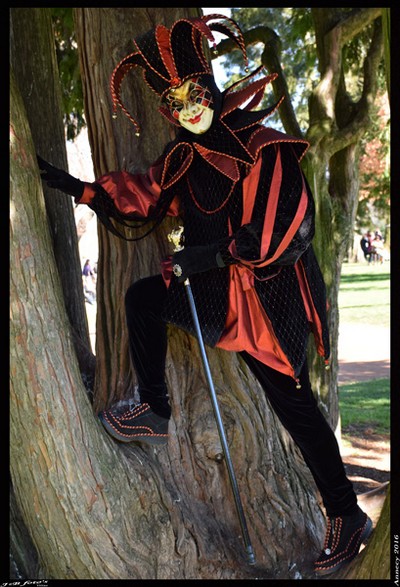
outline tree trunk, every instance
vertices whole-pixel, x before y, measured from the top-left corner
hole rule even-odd
[[[67,169],[67,164],[64,129],[62,121],[61,90],[55,53],[54,37],[49,9],[26,8],[11,8],[10,13],[10,54],[11,62],[23,99],[28,118],[30,129],[34,138],[36,152],[60,168]],[[56,264],[61,281],[65,306],[72,329],[75,351],[78,358],[80,370],[87,389],[94,390],[95,359],[90,349],[88,328],[83,296],[81,269],[78,251],[76,230],[71,197],[44,186],[47,220],[50,228]],[[19,580],[21,572],[26,579],[32,576],[32,570],[37,566],[37,554],[31,541],[28,530],[24,525],[11,486],[10,553],[11,564],[10,573]]]
[[[16,500],[14,491],[11,482],[10,484],[10,554],[9,579],[15,580],[19,580],[37,577],[39,572],[38,559],[38,553],[31,539],[29,530],[25,524],[19,507]]]
[[[174,549],[172,525],[167,512],[168,504],[161,502],[157,466],[142,466],[147,456],[140,451],[131,456],[118,452],[95,418],[82,384],[73,347],[71,331],[65,311],[60,280],[55,263],[32,139],[21,98],[12,74],[10,86],[10,210],[11,214],[10,249],[11,340],[10,359],[10,466],[16,501],[39,556],[40,569],[35,579],[151,578],[162,572],[157,567]]]
[[[121,114],[116,121],[112,120],[109,84],[112,71],[121,58],[133,50],[132,39],[138,30],[144,32],[159,22],[163,22],[170,10],[169,23],[175,20],[174,15],[192,14],[198,9],[137,9],[133,11],[128,9],[95,8],[74,10],[81,65],[86,116],[88,123],[88,131],[96,178],[106,172],[116,169],[144,171],[161,152],[162,146],[172,138],[170,128],[157,111],[157,101],[150,91],[142,98],[141,89],[143,82],[138,71],[130,76],[130,83],[126,80],[123,95],[136,110],[144,126],[152,131],[143,133],[139,140],[135,135],[133,125]],[[99,409],[125,396],[134,383],[130,365],[125,324],[124,297],[125,292],[134,279],[133,266],[136,280],[149,272],[158,273],[158,260],[166,251],[165,229],[159,230],[153,239],[145,239],[139,245],[116,238],[98,223],[99,246],[97,300],[96,347],[97,365],[95,407]]]
[[[61,91],[50,10],[46,8],[11,8],[10,13],[11,63],[24,102],[36,152],[57,167],[68,170],[64,128],[63,124]],[[83,291],[81,262],[79,258],[78,241],[71,196],[43,185],[43,188],[54,253],[61,281],[66,310],[73,330],[75,347],[82,375],[88,388],[93,390],[94,382],[95,359],[91,351]]]
[[[340,9],[321,9],[312,9],[315,28],[320,80],[310,96],[309,105],[309,127],[307,138],[311,144],[307,160],[306,173],[312,187],[316,204],[316,235],[313,243],[326,281],[329,310],[328,317],[332,347],[330,372],[324,374],[314,350],[310,349],[310,362],[313,366],[311,380],[319,398],[320,406],[334,429],[337,425],[339,418],[337,387],[338,375],[338,363],[337,344],[339,333],[339,318],[338,297],[342,264],[352,235],[358,199],[359,181],[359,169],[358,162],[360,142],[369,125],[369,113],[377,88],[376,72],[382,56],[383,46],[379,8],[360,10],[358,17],[345,18]],[[364,27],[373,21],[374,30],[363,65],[364,75],[364,88],[360,99],[353,102],[347,91],[344,78],[342,55],[345,43],[359,32]]]

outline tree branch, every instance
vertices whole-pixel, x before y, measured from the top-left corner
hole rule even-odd
[[[319,66],[321,78],[309,99],[310,115],[310,125],[307,136],[315,149],[321,139],[326,138],[331,153],[335,152],[359,139],[368,124],[370,101],[373,102],[376,85],[373,73],[373,68],[379,65],[382,49],[382,38],[375,32],[368,53],[364,61],[364,83],[362,96],[358,104],[353,104],[348,98],[344,84],[342,65],[342,51],[344,44],[361,31],[369,22],[380,20],[381,9],[361,9],[353,11],[347,18],[339,19],[336,25],[337,12],[333,9],[327,18],[326,9],[314,8],[312,10],[317,35],[320,39]],[[347,107],[347,121],[338,119],[339,112],[344,112]],[[374,90],[370,91],[373,84]]]
[[[270,28],[266,26],[258,26],[244,33],[244,41],[246,46],[250,46],[258,43],[263,43],[264,47],[261,58],[261,62],[269,73],[277,73],[278,77],[272,84],[274,95],[277,101],[284,95],[285,99],[279,109],[280,116],[286,132],[294,136],[301,137],[303,136],[294,111],[285,77],[281,65],[280,54],[281,56],[281,41],[278,35]],[[217,47],[219,56],[224,55],[238,48],[235,43],[229,39],[220,42]]]
[[[370,122],[370,110],[375,98],[377,87],[377,79],[376,72],[383,55],[383,32],[381,19],[377,19],[375,23],[373,34],[369,48],[363,64],[364,78],[363,91],[360,99],[354,107],[354,114],[351,118],[351,121],[341,129],[337,131],[330,141],[330,148],[335,152],[359,140],[366,130]]]
[[[376,7],[371,8],[364,8],[356,9],[336,26],[340,28],[341,34],[341,40],[342,46],[353,38],[363,30],[364,30],[367,25],[371,23],[382,15],[382,8]]]

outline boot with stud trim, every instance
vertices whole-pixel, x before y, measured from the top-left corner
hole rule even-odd
[[[314,564],[315,571],[317,575],[327,575],[335,572],[355,558],[360,550],[361,544],[368,539],[372,531],[372,520],[360,509],[355,515],[328,518],[325,541],[323,549],[318,559]]]
[[[127,443],[135,441],[153,445],[160,445],[167,444],[168,440],[168,426],[169,420],[156,414],[146,402],[126,411],[121,414],[112,409],[100,412],[99,418],[107,432],[114,438],[121,442]]]

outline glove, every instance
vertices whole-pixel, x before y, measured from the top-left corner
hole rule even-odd
[[[224,267],[225,264],[219,252],[219,243],[215,243],[210,245],[187,247],[175,253],[172,258],[173,273],[177,276],[179,282],[182,282],[191,275],[204,272],[217,267]]]
[[[37,160],[39,168],[41,172],[41,178],[46,181],[47,185],[51,188],[57,189],[78,199],[83,195],[85,184],[80,180],[72,176],[66,172],[53,166],[37,155]]]

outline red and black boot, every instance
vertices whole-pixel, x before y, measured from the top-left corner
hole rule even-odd
[[[319,575],[327,575],[335,572],[355,558],[359,552],[362,543],[368,539],[372,531],[372,520],[359,507],[358,512],[352,515],[333,517],[328,518],[326,534],[324,546],[317,561],[314,564],[315,572]]]
[[[121,442],[127,443],[135,441],[153,445],[162,445],[168,443],[168,426],[169,420],[156,414],[147,403],[135,405],[136,406],[121,413],[112,409],[100,412],[99,417],[104,427],[111,436]]]

